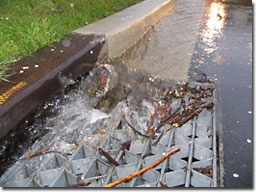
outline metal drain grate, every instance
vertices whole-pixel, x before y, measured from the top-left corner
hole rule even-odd
[[[181,186],[188,187],[217,187],[217,145],[216,147],[217,134],[215,122],[215,110],[209,110],[204,108],[199,115],[190,120],[181,127],[175,128],[166,133],[155,147],[152,143],[156,142],[156,138],[145,138],[139,135],[135,135],[133,140],[129,144],[131,145],[126,149],[121,147],[127,137],[126,132],[117,130],[111,134],[106,133],[101,139],[101,144],[86,142],[71,150],[67,153],[51,153],[34,157],[28,160],[20,161],[14,164],[0,179],[0,185],[3,187],[67,187],[74,186],[78,183],[87,182],[88,187],[101,187],[122,178],[143,168],[153,163],[158,160],[164,155],[175,148],[180,147],[180,151],[174,154],[157,166],[141,175],[115,186],[118,187],[177,187]],[[204,83],[190,83],[189,86],[194,87],[199,85],[206,88],[215,86],[214,84]],[[99,148],[107,152],[118,165],[117,165],[103,155]],[[177,99],[172,104],[172,110],[177,109],[180,104],[181,100]],[[160,135],[162,131],[167,129],[172,125],[166,124],[159,129],[156,135]],[[206,103],[214,102],[214,97],[207,97],[205,100]],[[186,104],[188,104],[188,99],[185,98]],[[36,145],[42,146],[37,143]]]

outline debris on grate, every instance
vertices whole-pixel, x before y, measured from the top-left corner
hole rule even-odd
[[[50,119],[45,125],[50,131],[37,142],[0,177],[0,185],[6,187],[102,187],[110,183],[123,178],[148,166],[155,162],[175,148],[180,147],[180,151],[174,154],[150,170],[127,181],[120,183],[115,187],[177,187],[181,186],[190,187],[214,187],[218,186],[216,168],[217,164],[216,143],[216,128],[214,123],[215,105],[214,91],[215,93],[215,83],[181,82],[176,82],[169,80],[163,80],[132,70],[123,69],[124,66],[116,66],[105,64],[96,66],[82,82],[78,90],[72,92],[71,97],[67,97],[67,103],[61,106],[59,115]]]

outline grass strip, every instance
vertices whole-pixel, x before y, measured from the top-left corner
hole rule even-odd
[[[58,41],[65,35],[70,33],[74,30],[83,26],[94,22],[100,19],[113,14],[127,7],[142,1],[143,0],[22,0],[24,1],[16,0],[1,0],[0,3],[0,79],[8,81],[9,74],[6,73],[9,68],[10,64],[20,59],[53,42]]]

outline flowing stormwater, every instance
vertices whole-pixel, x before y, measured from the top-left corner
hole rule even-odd
[[[89,187],[95,187],[103,186],[139,170],[151,164],[176,147],[180,146],[181,150],[163,163],[140,176],[118,185],[120,187],[132,187],[136,186],[147,187],[175,187],[179,186],[184,187],[213,187],[218,185],[217,138],[215,112],[215,83],[205,77],[196,82],[188,80],[188,72],[196,38],[196,31],[204,9],[204,1],[192,0],[194,1],[180,0],[171,15],[163,19],[138,42],[123,55],[107,64],[98,64],[92,71],[73,86],[68,87],[63,95],[52,99],[42,107],[42,111],[48,110],[47,114],[41,115],[41,111],[37,112],[33,117],[47,116],[41,120],[36,119],[32,125],[26,127],[27,132],[34,131],[26,142],[21,146],[22,152],[17,155],[9,155],[16,153],[8,153],[9,146],[2,140],[3,144],[0,155],[5,159],[4,163],[12,162],[1,170],[5,172],[0,179],[1,186],[10,187],[19,186],[48,187],[61,187],[78,186],[86,181]],[[175,27],[178,23],[180,31]],[[17,136],[14,131],[12,138]],[[107,157],[106,152],[111,158]]]
[[[214,101],[213,96],[216,84],[210,82],[204,83],[191,82],[187,83],[170,80],[162,80],[153,76],[145,74],[138,70],[121,65],[102,64],[94,68],[85,79],[81,80],[80,86],[66,95],[65,103],[59,106],[59,113],[54,117],[49,118],[43,128],[49,130],[47,134],[37,140],[21,158],[2,176],[0,181],[4,187],[16,186],[51,187],[67,187],[76,185],[80,182],[87,182],[89,187],[96,187],[103,186],[111,182],[122,178],[149,165],[173,149],[180,147],[181,151],[174,155],[168,160],[151,170],[129,181],[118,185],[120,187],[160,187],[162,182],[169,187],[180,186],[210,187],[217,185],[217,178],[216,127],[214,123]],[[110,154],[111,160],[104,154]],[[178,175],[180,179],[174,179]]]

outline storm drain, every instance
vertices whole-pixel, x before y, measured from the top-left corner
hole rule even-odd
[[[181,121],[176,121],[175,118],[187,110],[197,100],[190,94],[172,99],[167,108],[159,107],[162,113],[177,114],[170,120],[155,118],[151,117],[151,121],[147,123],[148,127],[153,127],[154,134],[139,129],[133,116],[128,109],[127,102],[129,98],[119,103],[119,111],[122,115],[112,123],[111,132],[99,128],[97,137],[88,139],[69,146],[69,149],[60,151],[53,149],[45,150],[41,153],[38,152],[47,147],[44,141],[45,139],[50,140],[47,136],[33,146],[34,155],[30,157],[31,151],[24,155],[28,157],[14,163],[12,167],[8,169],[0,179],[0,185],[3,187],[102,187],[108,184],[123,178],[148,166],[160,159],[166,154],[175,148],[180,147],[180,151],[172,155],[160,164],[144,173],[129,180],[116,185],[116,187],[218,187],[217,174],[217,134],[215,117],[216,113],[215,107],[209,108],[200,108],[199,112],[181,125]],[[211,83],[203,83],[191,82],[185,85],[192,90],[211,90],[210,93],[214,93],[215,84]],[[216,102],[212,94],[201,95],[203,105],[205,105]],[[75,135],[75,131],[71,133]]]

